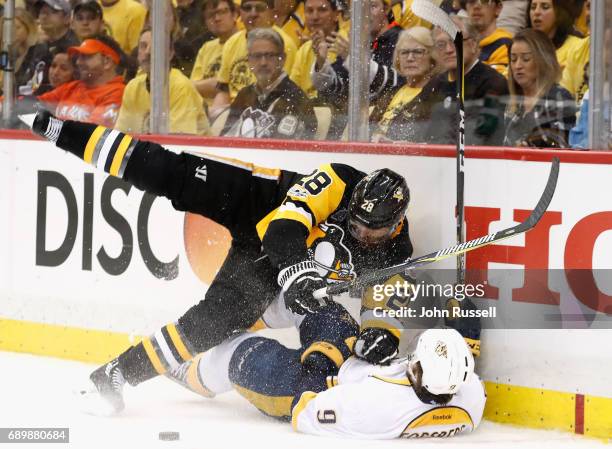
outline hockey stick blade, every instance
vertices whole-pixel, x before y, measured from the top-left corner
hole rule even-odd
[[[455,24],[445,12],[440,7],[428,0],[414,0],[411,7],[412,11],[420,18],[429,22],[445,31],[454,40],[459,30]]]
[[[30,114],[24,114],[18,115],[18,118],[24,123],[31,129],[33,125],[36,116],[35,112]]]
[[[328,295],[337,295],[351,290],[360,289],[374,284],[379,281],[387,279],[394,275],[406,272],[410,269],[440,261],[444,259],[468,252],[530,230],[536,226],[546,211],[554,195],[557,183],[559,171],[559,160],[556,156],[552,161],[551,168],[545,189],[537,204],[525,221],[512,227],[490,234],[410,260],[404,263],[378,270],[368,271],[352,281],[340,282],[314,292],[315,298],[321,298]]]

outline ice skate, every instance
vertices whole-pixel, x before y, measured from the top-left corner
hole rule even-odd
[[[90,414],[101,416],[110,416],[118,414],[123,410],[125,406],[123,398],[123,387],[126,382],[119,368],[117,359],[115,359],[97,369],[90,375],[90,383],[89,387],[79,391],[80,400],[83,411]]]

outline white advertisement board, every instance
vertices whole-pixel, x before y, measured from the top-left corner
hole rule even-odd
[[[40,141],[1,140],[0,145],[0,212],[5,219],[0,222],[0,241],[4,249],[0,256],[0,317],[145,335],[177,317],[202,298],[228,242],[223,232],[173,209],[168,200],[147,195],[123,182],[96,171],[73,156]],[[562,162],[557,190],[548,211],[535,230],[470,254],[467,259],[468,269],[514,269],[518,273],[515,286],[496,289],[494,275],[484,274],[488,300],[501,310],[518,302],[530,313],[561,313],[573,318],[566,328],[610,328],[610,322],[594,320],[612,316],[612,276],[606,276],[612,269],[612,201],[609,195],[612,163]],[[260,165],[307,173],[323,162],[347,163],[365,171],[387,166],[406,176],[412,194],[408,215],[415,256],[452,245],[455,239],[455,159],[427,154],[379,154],[166,145],[176,151],[189,150],[245,160]],[[507,379],[516,384],[582,392],[611,397],[612,392],[604,377],[587,372],[612,372],[612,347],[600,343],[611,338],[610,330],[554,330],[527,331],[505,330],[484,331],[481,370],[487,380]],[[539,199],[547,179],[551,163],[475,156],[474,152],[466,161],[466,229],[468,240],[523,221]],[[525,363],[541,366],[539,378],[525,372]],[[454,268],[454,258],[440,263],[440,267]]]

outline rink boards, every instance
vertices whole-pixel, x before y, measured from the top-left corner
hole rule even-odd
[[[174,211],[166,199],[156,199],[92,169],[74,157],[20,133],[12,133],[0,143],[0,213],[8,219],[0,221],[0,339],[0,348],[95,362],[105,361],[139,338],[181,315],[187,308],[201,299],[229,244],[227,231],[197,216]],[[530,276],[511,289],[490,290],[491,302],[501,309],[511,306],[535,315],[559,310],[574,317],[569,329],[485,330],[478,370],[486,381],[489,398],[486,413],[487,419],[535,427],[557,428],[599,437],[612,437],[612,387],[608,378],[612,368],[612,333],[609,322],[593,319],[612,314],[612,284],[606,270],[612,269],[612,201],[609,196],[612,173],[612,154],[562,152],[558,188],[542,223],[532,233],[468,254],[467,267],[479,267],[542,270],[543,275]],[[455,239],[455,161],[453,148],[416,146],[412,147],[280,142],[252,141],[160,137],[158,141],[177,151],[182,149],[250,161],[263,167],[277,167],[307,173],[323,162],[349,163],[365,171],[387,166],[405,175],[411,190],[409,217],[415,256],[451,245]],[[466,218],[468,239],[513,225],[533,208],[545,184],[552,152],[470,148],[466,160]],[[550,280],[546,274],[551,268],[562,274]],[[454,259],[441,262],[442,267],[454,268]]]

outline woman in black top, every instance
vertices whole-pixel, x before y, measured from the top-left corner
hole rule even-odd
[[[574,126],[576,113],[574,100],[571,94],[558,84],[561,76],[561,69],[555,55],[555,49],[551,41],[544,33],[531,29],[527,29],[515,35],[510,51],[510,60],[509,81],[510,99],[506,113],[506,127],[504,144],[509,146],[546,147],[567,148],[568,131]]]

